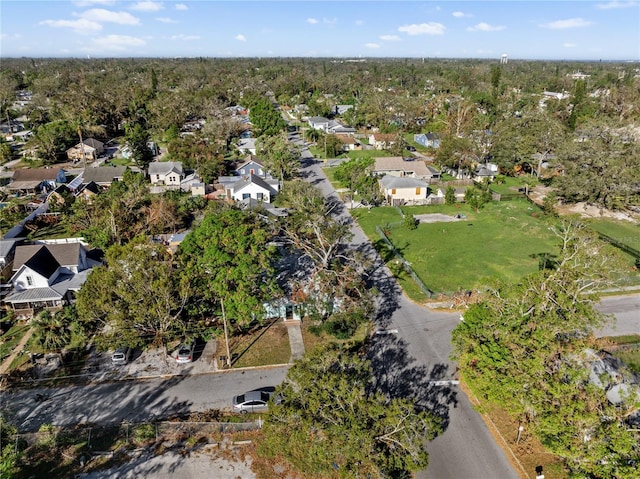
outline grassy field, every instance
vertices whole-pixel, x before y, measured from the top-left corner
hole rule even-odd
[[[515,281],[538,268],[540,255],[556,253],[555,238],[549,229],[548,219],[543,218],[539,209],[525,200],[517,200],[508,202],[490,203],[477,213],[465,205],[404,207],[403,211],[414,215],[436,213],[451,215],[462,213],[468,217],[464,220],[455,222],[421,223],[415,231],[394,224],[403,221],[398,209],[389,207],[369,210],[357,210],[353,213],[369,238],[375,243],[380,239],[374,227],[388,225],[389,238],[400,253],[412,266],[415,272],[429,288],[437,292],[450,293],[463,290],[479,288],[492,278]]]
[[[611,237],[624,244],[630,247],[640,251],[640,225],[629,221],[610,219],[591,219],[585,221],[596,231]]]
[[[232,358],[232,367],[244,367],[261,366],[277,364],[284,364],[289,362],[291,356],[291,352],[288,335],[287,328],[281,321],[253,329],[243,336],[230,337],[230,350]],[[224,355],[226,351],[226,347],[222,338],[218,340],[217,349],[219,355]]]

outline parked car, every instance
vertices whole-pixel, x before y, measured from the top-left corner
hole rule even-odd
[[[268,402],[274,395],[275,391],[275,387],[265,387],[262,388],[246,392],[244,394],[233,397],[233,411],[245,414],[249,412],[264,412],[268,410]],[[274,401],[278,405],[281,401],[281,397],[277,396]]]
[[[195,341],[192,341],[188,343],[182,343],[178,348],[176,354],[176,361],[179,363],[189,363],[193,361],[195,345]]]
[[[406,148],[408,151],[415,152],[416,150],[416,148],[414,146],[410,145],[409,144]]]
[[[122,365],[128,363],[131,359],[133,351],[130,347],[121,347],[116,349],[112,355],[112,363],[116,365]]]

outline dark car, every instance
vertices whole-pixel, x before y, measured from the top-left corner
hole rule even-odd
[[[249,412],[264,412],[268,410],[268,402],[274,395],[275,391],[275,387],[266,387],[259,389],[253,390],[237,396],[233,397],[233,411],[245,414]],[[277,404],[281,401],[281,397],[275,397],[275,403]]]
[[[415,150],[417,149],[413,146],[410,145],[406,147],[407,150],[413,152],[417,151]]]

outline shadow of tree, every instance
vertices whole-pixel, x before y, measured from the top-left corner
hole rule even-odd
[[[457,407],[457,392],[448,384],[449,374],[449,364],[437,363],[430,366],[414,364],[416,360],[408,355],[406,342],[394,335],[374,335],[369,345],[368,352],[368,358],[371,362],[375,380],[374,387],[390,398],[413,398],[420,409],[431,412],[441,421],[442,432],[447,430],[450,420],[449,406]]]

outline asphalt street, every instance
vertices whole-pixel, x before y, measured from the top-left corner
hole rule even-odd
[[[378,259],[378,266],[372,277],[372,282],[379,290],[376,340],[370,354],[378,387],[393,397],[405,397],[410,395],[417,398],[418,402],[437,414],[443,422],[444,432],[429,445],[430,458],[428,469],[415,475],[418,479],[438,479],[519,478],[502,449],[498,447],[481,417],[473,408],[467,397],[456,385],[455,367],[449,359],[451,332],[459,320],[459,314],[437,312],[416,304],[405,297],[360,227],[353,220],[343,205],[337,218],[350,224],[353,234],[352,247],[367,252]],[[321,168],[321,163],[313,159],[307,149],[303,149],[302,173],[306,180],[318,187],[329,198],[339,200]]]

